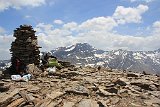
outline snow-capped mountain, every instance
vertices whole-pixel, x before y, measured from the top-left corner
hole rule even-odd
[[[88,44],[86,43],[77,43],[77,44],[67,47],[61,47],[51,51],[53,55],[57,57],[59,59],[72,62],[72,64],[86,66],[88,65],[93,66],[99,66],[99,65],[110,68],[115,69],[120,69],[130,71],[140,72],[144,71],[149,73],[153,73],[160,74],[160,49],[153,51],[130,51],[119,49],[120,50],[105,51],[97,49],[96,49]]]
[[[10,60],[0,60],[0,70],[3,70],[9,67],[10,67],[11,63]]]
[[[160,75],[160,49],[158,49],[154,51],[129,51],[120,49],[118,50],[106,51],[98,49],[97,49],[86,43],[78,43],[76,44],[71,46],[65,47],[60,47],[51,51],[53,55],[57,57],[58,59],[68,61],[72,63],[72,64],[84,66],[102,66],[114,69],[119,69],[129,71],[142,72],[144,71],[150,73],[155,73]],[[11,65],[10,60],[0,60],[0,70],[2,70],[10,66]]]

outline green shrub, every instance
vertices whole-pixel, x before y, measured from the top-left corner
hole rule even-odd
[[[53,66],[60,67],[61,67],[61,64],[59,63],[58,62],[56,59],[53,58],[49,60],[49,62],[48,66],[51,67],[55,67]]]

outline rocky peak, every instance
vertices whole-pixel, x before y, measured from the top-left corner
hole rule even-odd
[[[77,50],[84,51],[86,50],[91,51],[95,49],[95,48],[90,45],[87,43],[77,43],[75,46],[76,51]]]
[[[141,72],[145,71],[149,73],[153,73],[160,74],[160,55],[158,49],[155,53],[155,51],[129,51],[121,49],[109,51],[105,51],[97,49],[86,43],[77,43],[77,44],[67,47],[61,47],[60,49],[52,51],[53,55],[63,60],[66,60],[72,63],[72,64],[85,66],[90,65],[95,66],[100,65],[102,66],[111,68],[116,69],[126,70],[130,71]]]
[[[160,48],[156,50],[155,51],[155,52],[160,53]]]

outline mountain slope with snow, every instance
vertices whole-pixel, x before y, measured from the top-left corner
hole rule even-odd
[[[130,71],[141,72],[146,71],[144,72],[160,74],[160,48],[159,50],[151,51],[130,51],[119,49],[120,50],[106,51],[100,50],[93,47],[86,43],[77,43],[77,44],[67,47],[62,47],[51,51],[53,55],[57,57],[59,59],[72,62],[72,64],[86,66],[88,65],[93,66],[102,66],[114,69],[118,69]]]

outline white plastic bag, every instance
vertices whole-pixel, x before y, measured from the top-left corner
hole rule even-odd
[[[31,78],[31,74],[26,74],[28,75],[24,75],[22,78],[20,75],[11,75],[11,79],[15,81],[26,81],[26,82],[30,80]]]
[[[56,71],[56,67],[50,67],[46,69],[48,70],[47,71],[50,73],[55,73]]]
[[[30,80],[31,78],[31,74],[26,74],[28,75],[24,75],[22,78],[22,80],[26,81],[26,82]]]
[[[15,81],[18,81],[22,79],[23,78],[19,75],[11,75],[11,79]]]

